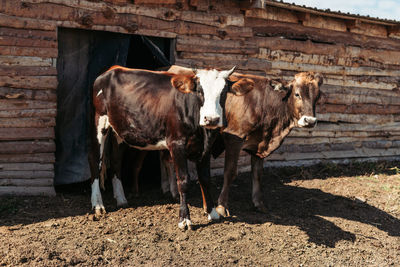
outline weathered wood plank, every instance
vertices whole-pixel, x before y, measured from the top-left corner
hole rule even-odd
[[[11,162],[20,163],[24,162],[31,163],[54,163],[55,161],[55,157],[54,153],[29,153],[21,152],[21,154],[4,154],[0,151],[0,163],[13,163]]]
[[[40,109],[55,109],[57,105],[55,101],[50,101],[52,102],[46,101],[36,100],[14,99],[12,98],[14,97],[18,98],[20,94],[17,93],[10,95],[7,97],[11,99],[0,99],[0,110],[19,110]]]
[[[55,196],[56,194],[53,186],[0,186],[0,195],[7,196],[7,195],[18,196]]]
[[[27,141],[1,142],[0,150],[0,154],[27,154],[46,153],[55,152],[56,147],[54,141],[52,140],[50,141]]]
[[[0,128],[0,141],[8,141],[29,140],[33,140],[54,139],[55,137],[54,128],[52,127],[50,128]]]
[[[0,63],[1,65],[10,66],[35,66],[40,67],[38,66],[45,67],[54,67],[55,65],[55,59],[53,58],[30,57],[26,56],[0,56]]]
[[[293,130],[288,137],[295,137],[302,138],[302,140],[306,140],[308,138],[313,139],[317,137],[323,137],[336,138],[334,139],[345,137],[353,137],[358,139],[362,138],[373,137],[378,137],[385,140],[392,137],[398,139],[400,135],[400,131],[392,130],[379,130],[377,126],[377,131],[357,131],[356,126],[354,131],[348,130],[349,131],[331,130],[324,130],[326,131],[320,130],[309,131],[303,130]]]
[[[24,118],[35,117],[44,118],[51,117],[55,117],[57,113],[57,109],[31,109],[27,110],[8,110],[4,111],[0,110],[0,118]]]
[[[0,172],[5,171],[53,171],[54,169],[54,164],[50,164],[32,163],[1,163],[0,166]]]
[[[319,121],[334,122],[347,122],[352,123],[371,124],[375,124],[378,128],[380,124],[390,123],[395,122],[399,122],[400,120],[400,115],[383,115],[361,114],[355,114],[335,113],[317,113],[317,120]]]
[[[378,131],[399,131],[400,129],[400,123],[398,122],[394,122],[392,123],[380,124],[378,128],[377,125],[371,124],[371,125],[355,123],[318,123],[316,127],[308,129],[304,129],[298,128],[293,129],[292,132],[301,131],[356,131],[364,131],[362,132],[369,131],[375,132]]]
[[[57,75],[57,71],[56,67],[52,67],[32,66],[24,66],[15,65],[11,66],[0,66],[0,76],[51,76],[51,75],[55,76]]]
[[[44,40],[40,39],[35,39],[21,38],[6,36],[8,37],[0,36],[0,45],[5,46],[35,47],[50,48],[57,48],[57,42],[55,41]]]
[[[22,100],[22,99],[27,100],[40,100],[48,102],[52,102],[56,103],[57,97],[56,91],[54,90],[40,90],[20,89],[16,88],[0,87],[0,99],[17,99]],[[0,103],[5,106],[5,101],[3,102],[0,100]],[[3,105],[0,109],[4,109]],[[11,109],[15,109],[15,107],[11,107]],[[48,105],[44,107],[48,108]]]
[[[58,76],[4,76],[0,76],[0,86],[17,88],[34,89],[56,89],[58,84],[57,77]]]
[[[329,113],[335,113],[358,114],[377,114],[381,115],[400,114],[400,105],[385,105],[369,104],[359,103],[348,105],[341,104],[337,104],[319,103],[316,108],[317,114],[322,113],[320,114]]]
[[[400,103],[400,97],[382,96],[377,97],[377,96],[364,95],[344,94],[325,92],[323,94],[323,99],[321,99],[321,103],[340,104],[344,104],[348,105],[355,104],[368,104],[389,105],[399,105]]]
[[[57,22],[42,20],[25,18],[21,17],[9,16],[4,14],[0,14],[0,26],[4,26],[13,28],[26,29],[42,30],[49,31],[56,31],[57,28],[56,23]]]
[[[363,49],[359,47],[351,46],[346,46],[339,44],[317,43],[308,40],[304,41],[298,40],[288,39],[277,37],[255,37],[249,40],[255,43],[258,47],[273,50],[280,50],[294,52],[298,52],[310,55],[322,55],[327,57],[327,60],[336,61],[341,58],[344,60],[353,60],[358,62],[368,64],[372,64],[375,62],[382,64],[396,65],[400,64],[400,52],[396,51],[380,49]]]
[[[399,131],[397,136],[379,136],[367,137],[361,136],[339,137],[315,137],[309,138],[305,137],[297,137],[291,136],[291,135],[285,138],[283,143],[281,144],[283,145],[302,144],[302,145],[311,144],[317,144],[328,143],[332,144],[341,143],[359,142],[384,141],[399,141],[400,139],[400,133]]]
[[[37,128],[44,127],[52,127],[56,125],[55,118],[56,117],[29,117],[27,118],[0,118],[0,129],[1,127],[8,128],[16,128],[20,127],[23,128],[32,127],[34,128],[39,127]]]
[[[236,66],[238,71],[244,71],[253,70],[258,71],[271,68],[271,63],[267,61],[254,58],[249,58],[242,60],[222,60],[217,58],[210,60],[212,59],[201,60],[203,59],[186,59],[176,58],[175,64],[188,67],[205,68],[222,68],[220,69],[232,68],[229,66]]]
[[[387,38],[373,37],[371,36],[367,38],[363,35],[354,33],[334,31],[332,30],[325,30],[321,31],[320,29],[309,27],[305,27],[301,25],[292,23],[286,23],[270,20],[257,19],[247,18],[245,21],[245,25],[252,28],[256,36],[278,37],[283,36],[289,39],[306,40],[310,40],[315,42],[324,43],[341,44],[355,46],[370,49],[375,49],[400,50],[400,44],[398,41]]]
[[[52,30],[48,31],[39,30],[25,29],[18,29],[6,27],[2,26],[4,27],[0,27],[0,36],[7,37],[25,38],[30,39],[39,39],[52,41],[56,41],[57,39],[57,35],[56,31]]]
[[[4,178],[13,179],[23,178],[24,179],[43,178],[54,178],[54,172],[52,171],[34,171],[30,170],[12,171],[1,171],[0,169],[0,179]]]
[[[49,178],[51,179],[47,178],[23,179],[14,179],[0,178],[0,186],[46,186],[53,186],[53,180],[55,179]]]
[[[42,58],[57,58],[58,54],[58,52],[57,48],[32,47],[10,46],[0,46],[0,55],[11,56],[30,56]]]

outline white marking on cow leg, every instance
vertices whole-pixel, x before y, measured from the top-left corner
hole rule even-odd
[[[106,212],[105,208],[102,201],[102,197],[101,195],[99,183],[99,179],[95,179],[93,182],[91,187],[92,187],[91,197],[92,209],[95,209],[95,213],[97,214],[101,214]]]
[[[106,129],[110,126],[108,116],[106,115],[104,115],[99,117],[97,128],[97,136],[98,142],[100,145],[100,160],[102,157],[104,148],[104,144],[106,137],[103,133],[102,129]]]
[[[121,181],[121,180],[114,176],[112,180],[113,188],[113,192],[115,200],[116,198],[117,203],[117,207],[119,207],[127,205],[128,203],[126,199]]]
[[[192,224],[190,220],[191,219],[187,219],[185,218],[180,222],[178,224],[178,228],[182,230],[185,230],[187,226],[188,230],[190,230],[192,229]]]
[[[101,90],[97,93],[96,97],[97,97],[104,92]]]
[[[211,221],[219,220],[220,218],[220,216],[216,210],[216,208],[214,207],[211,212],[212,213],[208,214],[208,220]]]

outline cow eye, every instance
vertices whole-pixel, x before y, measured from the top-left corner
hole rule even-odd
[[[301,98],[299,93],[295,93],[295,97],[300,98]]]

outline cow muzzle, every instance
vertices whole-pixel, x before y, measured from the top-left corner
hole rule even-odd
[[[219,126],[220,118],[219,116],[214,117],[212,116],[205,116],[202,121],[201,126],[205,126],[207,128],[215,128]]]
[[[317,122],[317,121],[316,117],[306,116],[302,116],[298,122],[299,127],[304,127],[311,128],[315,126]]]

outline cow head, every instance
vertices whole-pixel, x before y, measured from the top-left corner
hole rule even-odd
[[[301,127],[314,127],[317,120],[315,114],[315,109],[316,103],[319,98],[320,94],[320,86],[322,85],[323,79],[322,75],[318,73],[310,72],[303,72],[295,75],[295,79],[288,84],[289,89],[287,97],[288,105],[292,112],[292,115],[296,121],[296,126]]]

